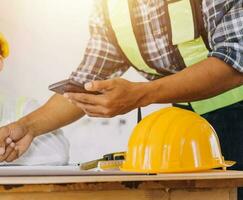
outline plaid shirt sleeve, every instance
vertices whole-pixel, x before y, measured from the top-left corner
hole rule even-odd
[[[234,68],[238,71],[243,73],[243,5],[243,1],[241,0],[236,1],[232,0],[227,1],[219,0],[204,0],[204,7],[206,15],[206,21],[207,27],[209,34],[209,39],[212,50],[209,54],[210,57],[216,57],[222,60]]]
[[[76,71],[72,72],[70,78],[79,82],[85,82],[93,80],[104,80],[120,76],[130,67],[122,57],[117,49],[115,44],[110,40],[108,32],[109,32],[108,28],[106,24],[102,3],[105,1],[100,0],[96,0],[94,6],[90,19],[89,25],[90,27],[90,34],[91,36],[88,42],[84,55],[83,59],[80,65]]]

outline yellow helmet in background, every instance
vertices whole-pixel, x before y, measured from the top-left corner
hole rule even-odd
[[[3,34],[0,33],[0,55],[4,58],[8,57],[9,53],[9,46],[7,41],[3,35]]]
[[[129,142],[126,158],[121,169],[123,171],[149,173],[160,173],[183,172],[189,172],[202,171],[217,168],[225,168],[233,165],[235,162],[225,162],[222,155],[218,137],[215,131],[209,123],[205,119],[191,111],[184,110],[179,108],[172,107],[170,108],[162,109],[144,118],[135,128]]]

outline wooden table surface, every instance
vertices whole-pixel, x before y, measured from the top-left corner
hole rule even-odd
[[[5,185],[5,184],[9,185],[22,184],[49,184],[84,183],[115,182],[119,182],[142,181],[184,181],[193,180],[197,181],[202,180],[200,181],[207,180],[219,180],[219,181],[227,179],[236,180],[243,180],[243,171],[230,171],[214,170],[209,172],[191,173],[179,173],[169,174],[147,175],[96,175],[98,176],[93,175],[89,176],[90,175],[78,176],[34,176],[4,177],[0,177],[0,185]]]
[[[180,199],[195,199],[199,200],[204,199],[211,200],[236,200],[236,188],[242,186],[243,188],[243,172],[233,171],[211,171],[211,172],[176,174],[144,175],[124,175],[106,176],[52,176],[20,177],[0,177],[0,200],[10,200],[18,198],[18,200],[33,199],[37,200],[45,198],[48,198],[60,200],[73,199],[71,200],[82,199],[108,200],[116,198],[117,200],[123,199],[137,199],[139,195],[140,200],[161,199],[165,200],[170,199],[175,200]],[[190,193],[190,198],[188,196]]]

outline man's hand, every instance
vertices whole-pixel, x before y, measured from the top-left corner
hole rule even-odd
[[[11,162],[19,157],[25,153],[29,147],[34,138],[44,134],[60,128],[73,122],[79,119],[84,115],[83,111],[67,101],[67,99],[60,95],[54,95],[45,105],[14,123],[0,128],[0,162],[6,161]]]
[[[145,86],[144,88],[145,83],[136,83],[130,82],[124,79],[114,79],[102,81],[94,81],[85,85],[85,89],[89,91],[93,91],[100,92],[100,95],[95,95],[79,93],[68,93],[64,95],[67,98],[74,104],[83,110],[88,116],[95,117],[99,117],[108,118],[116,116],[122,114],[124,114],[136,108],[144,105],[143,99],[146,94]]]
[[[7,126],[0,128],[0,162],[6,161],[7,162],[11,162],[18,158],[26,152],[34,138],[35,137],[17,123],[14,123]]]

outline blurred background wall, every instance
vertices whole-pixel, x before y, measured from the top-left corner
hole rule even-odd
[[[68,77],[71,72],[76,69],[80,62],[89,36],[88,29],[88,19],[92,2],[91,0],[0,0],[0,30],[7,38],[11,47],[11,55],[6,61],[5,69],[0,75],[0,91],[6,94],[17,96],[27,96],[38,100],[42,104],[53,94],[47,90],[48,85]],[[86,161],[113,151],[122,151],[126,149],[127,142],[133,128],[136,124],[136,110],[126,115],[117,117],[109,120],[85,118],[63,129],[71,144],[70,157],[71,155],[71,163]],[[130,70],[125,74],[124,78],[133,81],[144,81],[134,70]],[[162,105],[154,105],[142,110],[144,115],[162,107]]]

